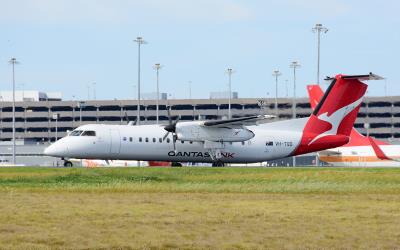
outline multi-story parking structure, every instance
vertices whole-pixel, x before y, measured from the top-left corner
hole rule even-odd
[[[131,121],[136,120],[137,108],[137,100],[104,100],[100,101],[50,101],[16,102],[16,138],[34,140],[39,142],[52,141],[56,138],[56,124],[59,138],[66,135],[67,131],[72,130],[81,125],[90,123],[123,124],[127,122],[126,116]],[[362,133],[371,135],[377,138],[386,139],[400,138],[400,96],[393,97],[367,97],[362,105],[355,127]],[[228,115],[228,99],[176,99],[172,100],[160,100],[159,113],[160,123],[168,123],[167,107],[171,107],[171,116],[179,115],[181,121],[187,121],[203,119],[217,119]],[[239,117],[262,114],[276,114],[273,97],[269,99],[257,98],[232,99],[231,109],[233,117]],[[0,141],[7,141],[12,139],[12,102],[0,102]],[[150,124],[156,122],[156,111],[155,100],[146,100],[141,102],[141,124]],[[292,115],[292,100],[288,98],[278,98],[278,106],[277,119],[290,119]],[[310,115],[311,109],[307,98],[297,98],[296,103],[296,109],[297,117],[305,117]],[[59,114],[57,122],[53,119],[55,114]]]

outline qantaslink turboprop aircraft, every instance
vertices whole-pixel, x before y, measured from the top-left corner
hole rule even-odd
[[[115,160],[163,161],[178,162],[209,162],[216,166],[221,166],[225,163],[246,163],[259,162],[304,154],[341,146],[349,142],[349,137],[367,87],[362,81],[382,79],[371,73],[367,75],[338,75],[334,77],[328,89],[310,117],[266,123],[273,116],[256,116],[223,120],[182,122],[170,120],[169,125],[111,125],[93,124],[80,126],[61,139],[51,145],[43,151],[46,155],[63,158],[65,166],[72,166],[68,158]]]

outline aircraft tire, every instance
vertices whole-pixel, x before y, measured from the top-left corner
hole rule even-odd
[[[172,162],[171,165],[171,167],[182,167],[182,164],[179,162]]]
[[[212,167],[224,167],[224,163],[221,161],[217,161],[212,163]]]
[[[70,161],[64,161],[64,167],[73,167],[73,163]]]

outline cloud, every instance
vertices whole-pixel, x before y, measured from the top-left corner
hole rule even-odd
[[[10,1],[6,0],[0,9],[0,22],[26,22],[30,23],[34,22],[45,23],[49,22],[54,23],[77,22],[102,22],[107,23],[126,22],[145,19],[149,21],[155,20],[159,21],[164,19],[189,22],[192,21],[235,21],[244,20],[252,18],[253,12],[249,7],[234,0],[222,0],[218,1],[206,0],[155,0],[139,1],[135,0],[131,1],[127,0],[87,0],[83,1],[73,0],[16,0]]]

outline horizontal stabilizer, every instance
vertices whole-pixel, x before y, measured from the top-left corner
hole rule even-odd
[[[369,74],[365,75],[344,75],[340,77],[343,79],[356,79],[361,81],[374,80],[383,80],[384,78],[378,75],[374,74],[371,71]],[[330,81],[328,80],[333,80],[336,78],[334,77],[326,77],[325,80]]]
[[[342,155],[342,153],[340,151],[336,150],[331,150],[327,149],[329,150],[323,150],[318,152],[318,155],[327,156],[335,155],[336,156]]]
[[[382,160],[386,160],[399,161],[399,159],[396,159],[388,157],[379,146],[372,137],[368,137],[368,141],[369,140],[374,151],[377,157]]]

